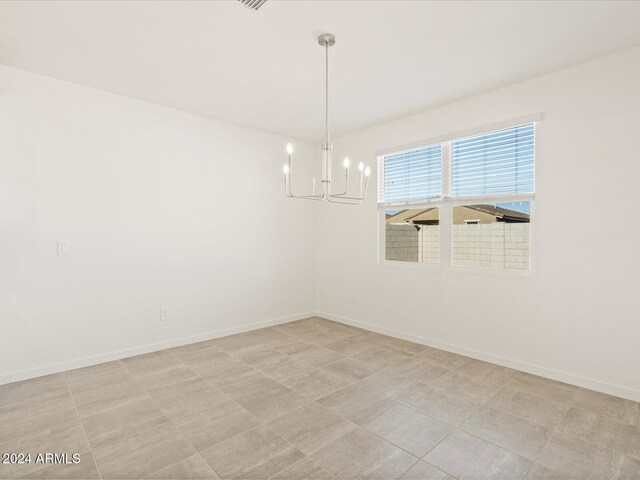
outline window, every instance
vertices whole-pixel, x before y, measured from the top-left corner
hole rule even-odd
[[[438,197],[442,194],[442,149],[440,145],[434,145],[385,157],[383,176],[384,180],[383,197],[385,202],[421,200]]]
[[[385,260],[431,264],[439,264],[439,207],[420,209],[385,210]]]
[[[378,203],[383,223],[382,258],[387,261],[451,265],[456,266],[525,270],[530,269],[530,223],[535,191],[535,123],[525,123],[512,127],[466,136],[379,157],[379,182]],[[447,251],[448,257],[443,264],[440,260],[440,253]]]

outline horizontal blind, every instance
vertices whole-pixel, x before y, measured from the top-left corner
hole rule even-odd
[[[442,190],[442,149],[440,143],[400,153],[385,156],[383,160],[383,185],[380,191],[379,202],[387,202],[419,201],[441,196]]]
[[[472,196],[534,193],[534,146],[535,140],[534,123],[455,140],[451,140],[451,196]]]

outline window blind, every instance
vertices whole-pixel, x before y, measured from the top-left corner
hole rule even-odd
[[[534,123],[455,140],[451,140],[451,196],[472,196],[534,193]]]
[[[440,144],[437,144],[400,153],[385,156],[383,161],[384,179],[379,200],[385,202],[417,201],[442,196],[442,149]]]

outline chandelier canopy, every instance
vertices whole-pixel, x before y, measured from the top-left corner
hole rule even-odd
[[[283,168],[285,184],[285,195],[292,198],[298,198],[310,200],[326,200],[333,203],[349,204],[358,205],[366,196],[371,170],[369,166],[365,166],[362,161],[358,163],[359,177],[359,191],[357,195],[349,193],[349,180],[350,160],[346,156],[343,161],[345,180],[344,192],[334,193],[331,186],[332,180],[332,152],[333,146],[330,142],[329,121],[329,47],[335,44],[335,36],[326,32],[318,37],[318,43],[325,48],[325,129],[324,142],[321,146],[322,154],[322,168],[321,191],[316,194],[316,178],[311,179],[311,194],[299,195],[292,193],[293,153],[293,147],[291,143],[287,144],[288,161]]]

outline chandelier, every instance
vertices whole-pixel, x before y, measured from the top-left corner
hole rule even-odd
[[[291,143],[287,144],[288,161],[283,168],[285,184],[285,195],[292,198],[298,198],[310,200],[326,200],[333,203],[352,204],[359,204],[366,196],[371,169],[360,161],[358,165],[359,175],[359,193],[355,195],[349,193],[349,180],[350,160],[346,156],[343,162],[345,182],[344,192],[334,193],[331,186],[332,180],[332,152],[333,146],[330,142],[329,123],[329,72],[328,55],[329,47],[335,44],[335,36],[326,32],[318,37],[318,43],[325,48],[325,129],[324,142],[321,146],[322,154],[322,175],[320,192],[316,194],[316,178],[311,179],[311,194],[303,195],[292,194],[293,152],[293,147]]]

